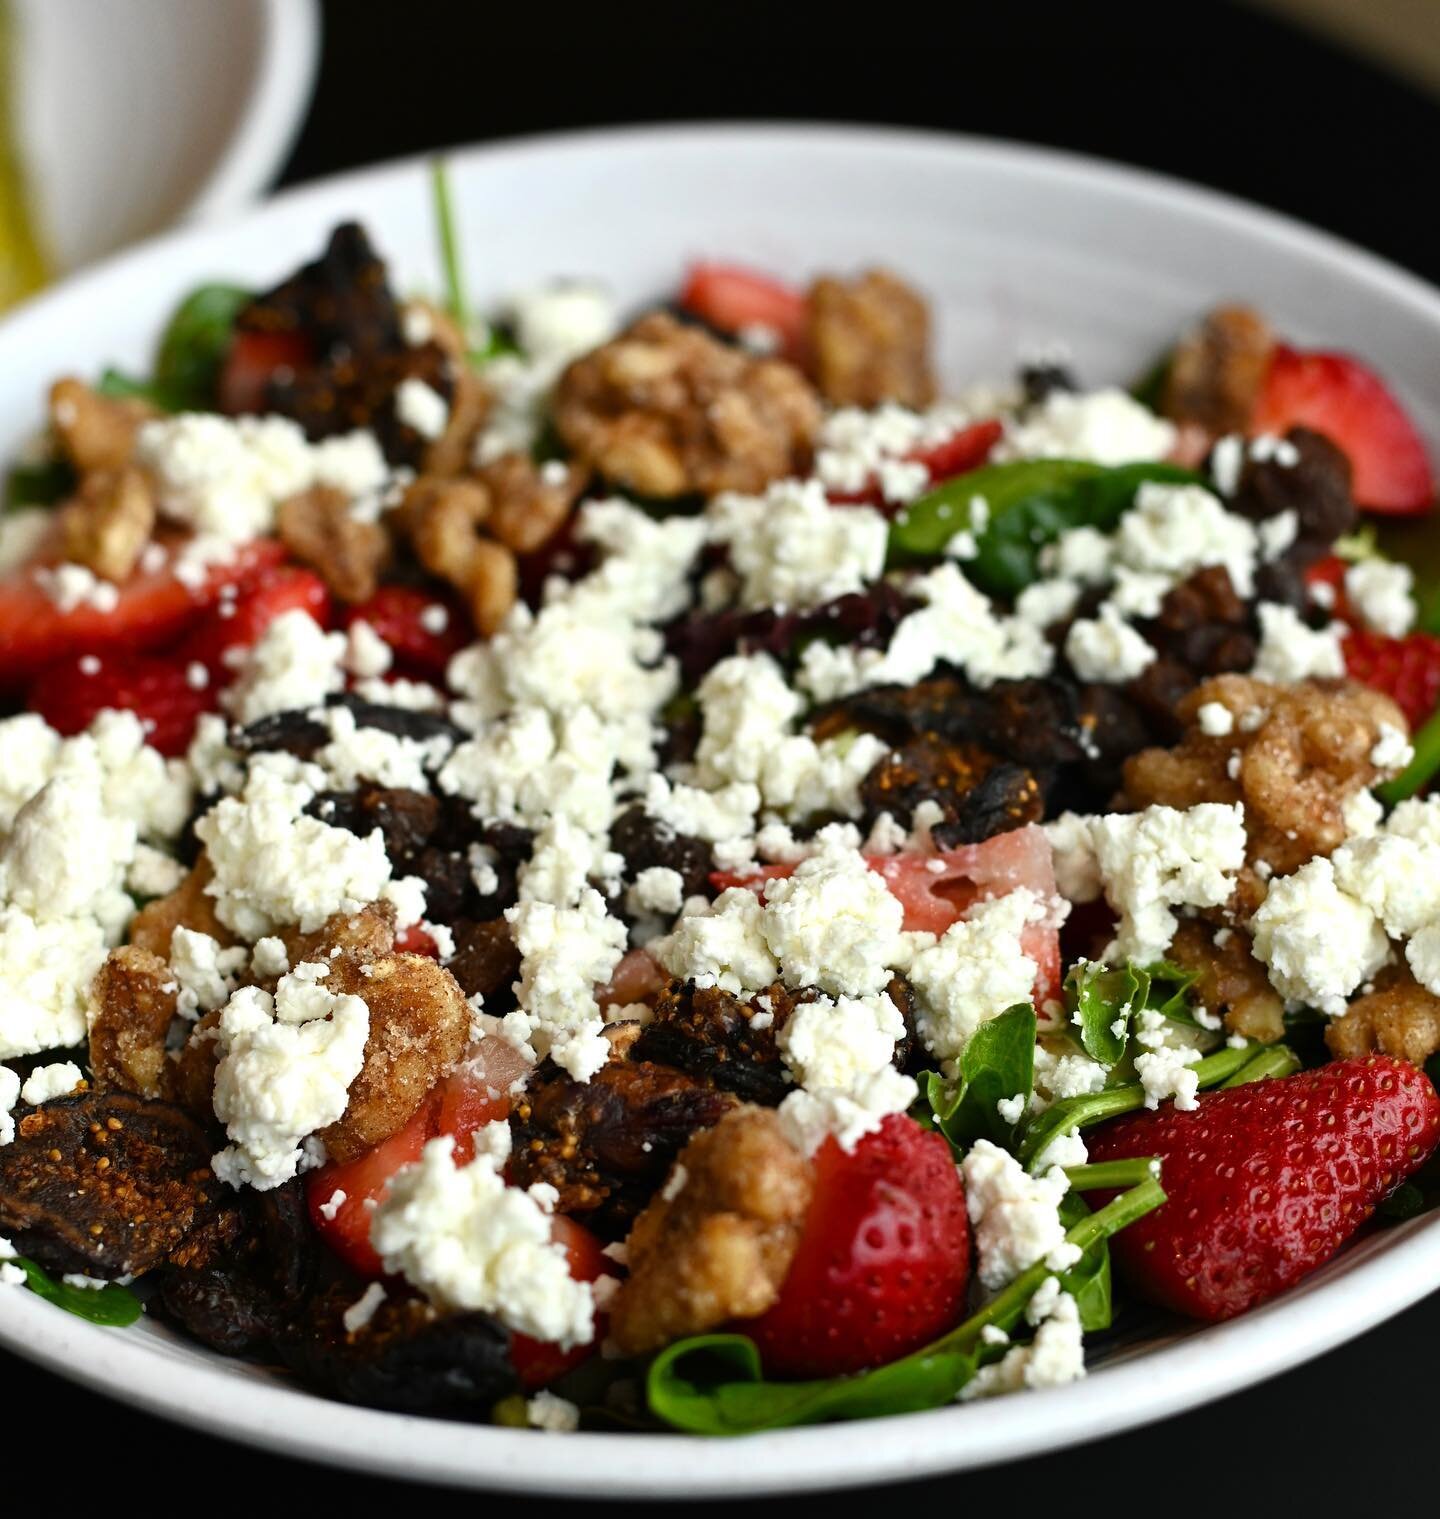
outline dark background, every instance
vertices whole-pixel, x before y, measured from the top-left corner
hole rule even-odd
[[[624,122],[727,117],[858,120],[941,128],[1055,144],[1165,171],[1263,202],[1353,239],[1433,279],[1440,279],[1440,251],[1434,239],[1433,149],[1440,138],[1440,104],[1383,71],[1240,5],[1162,0],[1144,7],[1105,3],[952,5],[943,12],[895,4],[852,11],[738,3],[523,8],[450,0],[329,0],[318,91],[283,184],[437,146],[541,131]],[[1254,1513],[1282,1500],[1296,1514],[1434,1502],[1429,1460],[1440,1415],[1429,1348],[1440,1343],[1440,1296],[1431,1298],[1358,1342],[1214,1406],[1069,1453],[888,1490],[884,1497],[922,1512],[1119,1511],[1207,1502]],[[66,1471],[84,1448],[126,1452],[105,1481],[103,1501],[183,1501],[172,1464],[178,1444],[209,1499],[262,1489],[284,1510],[425,1497],[396,1483],[284,1461],[171,1428],[3,1357],[6,1446],[22,1470]],[[536,1461],[563,1465],[563,1443],[536,1438]],[[854,1440],[884,1440],[884,1424],[855,1427]],[[876,256],[900,258],[877,240]]]

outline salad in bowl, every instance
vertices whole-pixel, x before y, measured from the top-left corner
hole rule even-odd
[[[1398,400],[1361,357],[1297,347],[1252,308],[1204,311],[1135,389],[1088,388],[1063,353],[1022,355],[1015,374],[942,390],[924,294],[888,268],[820,272],[802,287],[720,261],[695,264],[636,311],[579,276],[473,312],[442,178],[436,182],[448,286],[435,300],[402,296],[364,229],[342,224],[315,259],[264,290],[207,284],[180,301],[148,374],[57,375],[34,442],[13,465],[0,545],[0,1284],[117,1327],[146,1316],[324,1395],[380,1408],[521,1426],[738,1433],[931,1408],[1075,1381],[1107,1346],[1166,1322],[1228,1320],[1283,1293],[1366,1231],[1430,1206],[1440,1106],[1427,1069],[1440,1041],[1440,722],[1440,609],[1389,545],[1435,498],[1427,450]]]

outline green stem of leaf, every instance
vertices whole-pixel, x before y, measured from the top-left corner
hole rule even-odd
[[[1376,794],[1385,805],[1392,806],[1415,795],[1440,769],[1440,712],[1435,712],[1412,738],[1414,756],[1411,762],[1399,775],[1375,788]]]
[[[470,310],[466,291],[446,162],[439,157],[432,161],[432,181],[434,205],[446,294],[446,307],[462,334],[468,336],[470,329]]]
[[[1301,1062],[1298,1057],[1287,1045],[1276,1045],[1262,1050],[1251,1058],[1232,1075],[1220,1084],[1221,1088],[1233,1088],[1264,1079],[1284,1077],[1300,1069]]]
[[[1158,1175],[1158,1162],[1152,1158],[1138,1158],[1064,1168],[1072,1190],[1079,1191],[1125,1188],[1142,1185]]]

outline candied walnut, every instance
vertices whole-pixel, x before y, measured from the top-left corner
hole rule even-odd
[[[1124,800],[1135,809],[1159,804],[1183,809],[1205,802],[1244,803],[1249,841],[1247,859],[1286,875],[1316,855],[1329,855],[1346,838],[1345,804],[1382,777],[1369,758],[1385,725],[1407,732],[1406,720],[1392,701],[1377,692],[1343,681],[1311,681],[1280,687],[1232,673],[1209,680],[1185,696],[1175,710],[1185,734],[1173,749],[1147,749],[1128,760],[1124,769]],[[1201,707],[1214,703],[1227,708],[1234,723],[1229,735],[1207,735],[1197,720]]]
[[[758,1316],[773,1305],[795,1254],[813,1186],[811,1166],[786,1137],[777,1116],[769,1110],[746,1106],[727,1115],[714,1127],[692,1139],[681,1153],[668,1184],[636,1221],[627,1242],[630,1274],[611,1303],[611,1334],[624,1354],[639,1355],[734,1320]]]
[[[514,1142],[508,1175],[519,1186],[546,1181],[559,1190],[558,1212],[587,1215],[586,1222],[604,1234],[620,1234],[660,1184],[671,1161],[697,1130],[710,1126],[735,1105],[735,1098],[687,1074],[645,1061],[614,1058],[584,1084],[550,1064],[540,1069],[510,1115]]]
[[[175,927],[182,927],[214,937],[223,947],[234,944],[233,937],[216,916],[215,899],[206,889],[213,879],[213,870],[207,857],[203,852],[185,879],[175,891],[148,904],[137,913],[130,926],[130,943],[168,960]]]
[[[1325,1041],[1335,1059],[1342,1059],[1380,1052],[1422,1067],[1440,1048],[1440,998],[1416,982],[1407,967],[1397,967],[1382,973],[1374,991],[1351,1002],[1345,1014],[1327,1024]]]
[[[1221,1016],[1228,1031],[1266,1043],[1274,1043],[1284,1037],[1283,1001],[1270,984],[1265,968],[1254,958],[1250,936],[1236,927],[1217,930],[1210,924],[1193,919],[1182,922],[1165,957],[1183,968],[1199,974],[1194,989],[1200,1005]]]
[[[876,269],[848,282],[829,277],[818,279],[808,292],[806,342],[815,381],[825,399],[839,406],[873,407],[889,400],[919,410],[934,400],[935,384],[930,359],[930,317],[927,303],[908,285],[886,270]]]
[[[491,495],[492,512],[488,525],[494,537],[517,554],[534,552],[550,540],[565,522],[584,489],[588,472],[579,464],[555,461],[538,467],[528,454],[509,453],[478,470],[477,479]]]
[[[304,963],[343,956],[356,963],[366,963],[389,955],[394,948],[396,916],[394,905],[388,902],[377,902],[366,906],[354,913],[336,913],[317,929],[307,934],[292,928],[281,935],[291,967]]]
[[[996,756],[975,743],[949,741],[934,733],[924,733],[884,756],[866,776],[860,788],[867,826],[885,812],[906,827],[910,826],[916,808],[925,801],[940,806],[944,819],[932,829],[941,847],[980,842],[997,834],[1040,820],[1044,811],[1044,793],[1035,776],[1020,766],[999,761]]]
[[[425,447],[420,462],[423,472],[429,476],[447,478],[463,473],[470,465],[476,436],[491,408],[491,398],[480,377],[474,374],[463,355],[459,358],[450,355],[451,387],[445,429]],[[436,343],[448,352],[448,340],[437,331]]]
[[[158,414],[152,406],[138,399],[106,397],[76,378],[62,378],[52,386],[49,399],[50,420],[62,450],[82,477],[94,471],[116,473],[127,470],[132,461],[139,428]]]
[[[468,1041],[472,1013],[452,974],[422,954],[394,954],[364,963],[343,955],[335,960],[326,984],[330,990],[362,996],[370,1011],[370,1025],[362,1068],[350,1087],[346,1108],[340,1119],[317,1132],[331,1158],[343,1163],[357,1158],[405,1126],[433,1085],[458,1062]]]
[[[357,1290],[350,1285],[311,1305],[303,1329],[275,1345],[280,1357],[301,1380],[329,1396],[362,1405],[406,1413],[484,1420],[498,1400],[520,1390],[509,1352],[510,1334],[493,1318],[477,1311],[439,1316],[420,1300],[386,1298],[368,1324],[354,1331],[345,1331],[342,1312],[356,1300]]]
[[[115,472],[94,470],[82,480],[78,493],[59,510],[66,560],[92,569],[97,576],[115,582],[125,580],[133,570],[154,529],[156,518],[155,492],[148,478],[138,469],[128,468]]]
[[[10,1238],[18,1251],[51,1270],[106,1278],[141,1273],[166,1260],[185,1260],[188,1237],[217,1222],[223,1188],[209,1171],[210,1145],[203,1129],[177,1107],[114,1091],[58,1099],[21,1117],[14,1142],[0,1148],[0,1233]]]
[[[1218,307],[1176,345],[1167,368],[1160,409],[1163,415],[1177,422],[1197,425],[1213,435],[1247,431],[1250,418],[1272,356],[1275,340],[1268,322],[1256,311],[1239,305]]]
[[[423,566],[465,593],[477,631],[486,636],[496,631],[514,605],[518,592],[518,568],[512,551],[479,531],[490,518],[494,505],[491,492],[477,480],[422,476],[406,490],[399,514]]]
[[[613,341],[573,362],[561,377],[555,397],[555,422],[563,441],[583,461],[615,484],[654,498],[733,491],[756,492],[773,480],[805,472],[822,415],[815,393],[797,370],[781,360],[752,357],[660,312],[643,317]]]
[[[338,599],[349,604],[364,601],[374,594],[391,550],[388,534],[379,523],[358,520],[352,513],[348,496],[334,487],[318,486],[282,501],[278,510],[278,536],[295,559],[315,570]]]
[[[504,1011],[510,999],[512,983],[519,977],[521,958],[504,917],[485,921],[458,923],[454,926],[456,949],[447,967],[467,997],[482,996],[487,1012]]]
[[[132,944],[112,950],[94,978],[89,1036],[89,1060],[97,1088],[113,1087],[153,1099],[164,1095],[166,1067],[166,1037],[177,1012],[177,984],[167,961],[159,956]]]

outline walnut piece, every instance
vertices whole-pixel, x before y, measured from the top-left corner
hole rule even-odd
[[[485,637],[497,630],[515,603],[518,591],[518,568],[512,551],[480,531],[491,515],[493,503],[490,491],[476,479],[443,479],[428,475],[418,478],[406,491],[397,518],[411,537],[418,558],[427,570],[452,584],[466,595],[476,629]]]
[[[849,282],[827,277],[816,280],[808,295],[807,348],[816,382],[824,398],[837,405],[870,408],[890,400],[915,409],[927,406],[935,397],[935,383],[930,361],[930,316],[927,304],[912,288],[888,271],[876,268]]]
[[[51,387],[49,402],[51,424],[63,452],[82,478],[93,471],[118,472],[131,466],[139,427],[158,414],[149,404],[134,398],[113,398],[101,395],[77,378],[62,378]]]
[[[819,402],[808,382],[788,362],[752,357],[660,312],[643,317],[611,342],[573,362],[561,377],[555,396],[555,423],[562,439],[578,458],[615,484],[656,499],[733,490],[756,493],[773,480],[805,472],[821,418]]]
[[[163,959],[168,959],[175,927],[182,927],[214,937],[225,948],[236,942],[230,932],[217,918],[215,898],[205,889],[213,879],[213,870],[207,856],[203,852],[190,872],[175,891],[146,905],[130,923],[130,942],[134,946],[148,950]]]
[[[343,955],[359,963],[389,955],[394,946],[396,914],[393,903],[379,902],[364,907],[352,914],[341,912],[332,915],[319,929],[303,934],[298,928],[286,931],[281,936],[291,968],[304,962]]]
[[[89,1039],[89,1062],[97,1088],[116,1088],[153,1099],[165,1095],[166,1037],[177,1012],[177,984],[168,963],[158,955],[131,944],[112,950],[96,975],[92,988]]]
[[[1370,758],[1385,726],[1408,732],[1405,717],[1387,696],[1345,681],[1308,681],[1280,687],[1240,675],[1226,674],[1200,684],[1177,704],[1175,712],[1185,731],[1178,746],[1145,750],[1127,760],[1124,769],[1124,800],[1136,809],[1158,804],[1185,809],[1202,802],[1244,803],[1249,841],[1247,857],[1251,866],[1259,862],[1277,874],[1289,874],[1316,855],[1330,855],[1346,838],[1345,805],[1382,777]],[[1213,703],[1225,707],[1234,721],[1231,733],[1211,736],[1200,730],[1199,709]]]
[[[1160,409],[1163,415],[1177,423],[1194,425],[1214,436],[1247,430],[1253,408],[1272,356],[1275,338],[1266,319],[1245,306],[1224,306],[1210,312],[1198,326],[1177,344],[1168,366]]]
[[[488,527],[495,538],[518,554],[534,552],[551,539],[568,518],[586,483],[588,473],[581,465],[557,463],[538,467],[528,455],[510,452],[478,470],[478,480],[490,493],[493,508]]]
[[[370,1029],[361,1070],[350,1086],[347,1105],[340,1119],[317,1132],[331,1157],[342,1162],[353,1160],[394,1134],[410,1119],[431,1087],[460,1060],[469,1038],[471,1010],[452,975],[427,956],[395,953],[369,962],[341,954],[325,982],[329,989],[362,997],[370,1010]]]
[[[390,557],[391,547],[388,534],[380,523],[357,520],[344,493],[332,487],[318,486],[286,499],[278,509],[278,536],[295,559],[315,570],[338,599],[351,605],[369,599],[378,587],[380,574]]]
[[[1273,990],[1265,968],[1253,956],[1250,936],[1239,928],[1223,928],[1217,932],[1213,925],[1199,920],[1182,921],[1166,957],[1183,968],[1198,973],[1194,991],[1201,1006],[1222,1017],[1227,1030],[1264,1043],[1274,1043],[1284,1037],[1283,999]]]
[[[1440,998],[1417,983],[1407,969],[1399,966],[1381,974],[1374,991],[1351,1002],[1346,1012],[1328,1025],[1324,1033],[1327,1046],[1336,1058],[1347,1058],[1380,1052],[1421,1066],[1440,1049]]]
[[[98,576],[117,583],[129,577],[154,531],[157,513],[153,486],[147,476],[136,468],[127,468],[117,471],[93,471],[85,476],[76,495],[60,508],[65,560],[86,566]]]
[[[746,1105],[692,1139],[679,1156],[669,1181],[637,1220],[627,1242],[630,1273],[611,1305],[611,1333],[625,1354],[643,1354],[730,1321],[758,1316],[774,1304],[796,1250],[813,1186],[811,1167],[786,1137],[774,1112]]]

